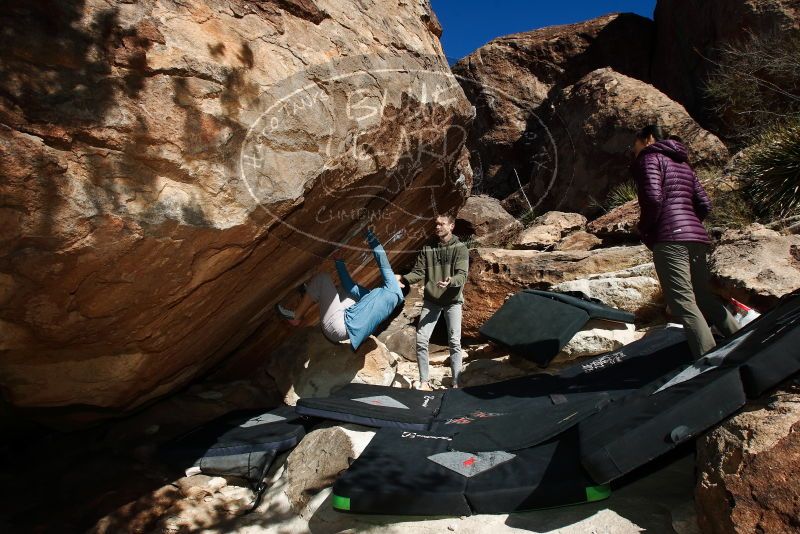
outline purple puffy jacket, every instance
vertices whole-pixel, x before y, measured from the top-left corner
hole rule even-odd
[[[663,140],[645,147],[639,154],[632,166],[636,183],[641,214],[639,228],[642,240],[650,249],[658,242],[692,242],[711,243],[702,221],[711,211],[711,202],[688,162],[687,148],[676,140]]]

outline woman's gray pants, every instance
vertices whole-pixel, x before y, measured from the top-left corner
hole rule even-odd
[[[423,304],[417,330],[416,344],[418,364],[421,382],[427,382],[429,375],[429,357],[428,350],[430,337],[439,318],[443,311],[448,331],[448,343],[450,352],[451,368],[454,385],[457,385],[462,363],[461,338],[462,303],[456,303],[448,305],[439,305],[425,300]]]
[[[716,343],[709,327],[709,322],[717,327],[723,335],[728,336],[736,332],[739,328],[738,324],[722,303],[711,292],[709,281],[710,275],[707,262],[708,245],[690,242],[663,242],[655,245],[653,249],[654,264],[667,303],[672,313],[685,327],[688,342],[694,357],[698,358],[715,347]]]

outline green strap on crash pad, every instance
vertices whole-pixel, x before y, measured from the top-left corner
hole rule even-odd
[[[592,486],[584,488],[586,489],[587,502],[592,502],[606,499],[610,497],[611,493],[611,489],[609,485],[605,484],[605,485]]]
[[[598,485],[598,486],[585,487],[586,497],[586,502],[593,502],[603,500],[609,498],[611,494],[611,490],[610,485]],[[332,505],[334,509],[344,511],[350,511],[350,498],[336,495],[332,495]],[[567,507],[571,505],[563,505]]]
[[[332,497],[332,505],[334,509],[346,511],[350,511],[350,497],[345,497],[339,496],[334,494]]]

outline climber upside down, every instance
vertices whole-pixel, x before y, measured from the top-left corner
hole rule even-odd
[[[400,281],[393,271],[384,248],[371,230],[367,229],[364,233],[365,239],[372,251],[382,277],[382,284],[375,288],[369,289],[354,282],[351,277],[342,258],[336,258],[336,268],[341,284],[341,289],[337,288],[330,276],[326,273],[318,273],[306,285],[302,299],[294,311],[277,304],[276,312],[294,326],[300,326],[303,317],[315,302],[319,304],[322,331],[329,340],[336,343],[349,340],[354,351],[385,320],[404,299]]]

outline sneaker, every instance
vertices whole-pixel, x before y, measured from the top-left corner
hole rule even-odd
[[[295,313],[291,310],[284,307],[278,303],[275,306],[275,310],[278,315],[282,318],[290,321],[295,319]]]
[[[429,382],[420,382],[416,385],[416,389],[423,391],[431,391],[433,390]]]

